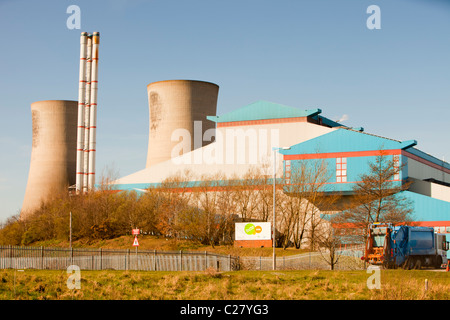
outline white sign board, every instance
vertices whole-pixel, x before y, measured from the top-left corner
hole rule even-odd
[[[272,232],[271,227],[271,222],[245,222],[243,223],[235,223],[235,240],[270,240]]]

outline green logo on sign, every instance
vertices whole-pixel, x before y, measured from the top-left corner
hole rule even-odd
[[[246,225],[245,224],[244,230],[246,234],[251,235],[255,234],[256,233],[256,229],[254,225],[250,223]]]

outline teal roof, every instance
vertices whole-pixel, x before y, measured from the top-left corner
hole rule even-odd
[[[246,121],[257,120],[276,119],[287,118],[302,117],[315,116],[321,113],[321,109],[302,110],[300,109],[283,105],[265,101],[259,101],[220,116],[208,116],[207,119],[217,123],[226,122]]]
[[[411,140],[403,142],[366,133],[359,131],[341,127],[334,131],[295,145],[291,146],[290,150],[280,150],[280,154],[289,155],[323,153],[348,152],[363,151],[402,149],[409,148],[417,144],[416,140]]]

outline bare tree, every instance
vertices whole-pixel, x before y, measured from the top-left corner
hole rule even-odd
[[[115,186],[114,185],[114,181],[118,179],[120,177],[120,173],[118,169],[117,170],[114,163],[110,165],[107,165],[102,169],[102,173],[99,180],[99,190],[103,191],[110,190],[108,191],[114,190]]]
[[[271,216],[273,212],[273,189],[272,180],[273,176],[270,172],[271,166],[267,160],[263,160],[261,165],[256,169],[255,174],[255,180],[259,181],[258,186],[256,189],[258,206],[257,215],[259,220],[267,222]],[[278,201],[279,197],[276,197],[276,201]]]
[[[325,160],[306,160],[297,163],[296,168],[289,173],[289,184],[285,185],[285,190],[289,196],[283,198],[284,226],[285,239],[284,240],[284,248],[292,238],[292,240],[296,248],[300,248],[303,241],[307,237],[311,250],[315,247],[316,232],[320,229],[323,222],[320,209],[329,208],[336,200],[338,196],[325,194],[325,186],[330,177]]]
[[[220,221],[220,231],[222,243],[227,244],[232,244],[234,229],[234,224],[237,217],[237,211],[236,204],[234,201],[234,193],[236,192],[233,187],[228,185],[224,188],[222,188],[218,195],[218,212],[221,216]]]
[[[179,225],[177,221],[179,217],[180,212],[184,212],[189,207],[189,203],[191,200],[192,195],[191,188],[192,190],[191,181],[192,177],[189,171],[183,173],[179,173],[168,178],[163,181],[160,186],[151,188],[148,189],[155,193],[157,201],[155,209],[157,213],[156,220],[156,227],[158,231],[167,236],[178,238],[179,234]]]
[[[402,223],[411,223],[413,220],[413,204],[401,191],[407,189],[410,183],[399,181],[400,173],[403,167],[396,158],[388,155],[381,149],[380,154],[376,157],[374,162],[370,162],[368,173],[362,174],[353,187],[353,196],[344,210],[333,217],[333,223],[343,224],[350,228],[347,233],[348,238],[353,238],[351,242],[365,242],[367,229],[368,225],[374,222],[386,222],[395,224]]]
[[[342,244],[341,238],[335,233],[335,229],[329,226],[326,229],[326,231],[321,233],[320,237],[317,237],[316,241],[318,242],[318,250],[325,261],[330,267],[332,271],[338,263],[341,256],[339,249]]]
[[[258,200],[258,193],[255,191],[260,187],[259,174],[254,168],[250,168],[242,177],[233,177],[229,180],[232,185],[234,201],[236,208],[237,212],[241,217],[243,222],[250,221],[257,217],[257,210],[259,205]]]
[[[220,206],[222,203],[221,190],[226,186],[220,185],[224,179],[222,176],[217,175],[213,176],[202,176],[193,195],[193,204],[197,209],[191,212],[197,213],[197,224],[201,231],[202,242],[210,244],[213,248],[219,238],[221,226],[225,220],[225,216],[220,215]]]

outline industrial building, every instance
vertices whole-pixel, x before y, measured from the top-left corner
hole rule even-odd
[[[114,181],[115,188],[119,190],[134,190],[141,191],[151,186],[156,186],[171,176],[190,171],[197,177],[210,176],[220,173],[230,177],[244,175],[251,167],[272,163],[273,147],[288,146],[311,139],[329,132],[340,124],[323,117],[320,109],[303,110],[265,101],[260,101],[220,116],[215,115],[217,96],[217,92],[207,94],[191,90],[184,100],[193,102],[187,103],[180,99],[169,100],[164,95],[159,94],[160,105],[173,110],[181,110],[192,119],[191,114],[199,114],[196,120],[191,120],[191,124],[181,126],[178,114],[182,111],[166,112],[164,118],[164,129],[162,120],[156,129],[152,128],[157,120],[154,116],[154,103],[149,90],[150,135],[154,129],[158,133],[149,138],[146,168],[142,170]],[[175,87],[180,90],[189,83],[198,86],[199,81],[186,80],[158,81],[160,92],[169,92],[178,96],[186,94],[174,91]],[[192,95],[210,95],[210,105],[206,107],[202,105],[199,112],[194,101],[202,99]],[[278,174],[282,175],[281,154],[276,154],[279,159]],[[147,88],[152,88],[156,84],[150,84]],[[208,110],[215,113],[207,115]],[[169,107],[168,102],[174,103]],[[158,156],[161,152],[165,156]]]
[[[222,115],[216,115],[219,86],[210,82],[187,80],[169,80],[148,84],[149,122],[149,141],[146,167],[137,172],[118,179],[110,186],[117,190],[133,190],[144,193],[148,187],[159,187],[166,179],[189,172],[189,183],[193,186],[205,179],[211,179],[220,174],[226,186],[226,178],[235,179],[243,176],[253,167],[265,168],[267,176],[272,176],[275,157],[277,183],[289,186],[291,173],[305,161],[324,160],[330,173],[326,191],[351,196],[354,184],[363,173],[367,172],[369,163],[381,152],[394,159],[402,169],[392,182],[400,186],[408,180],[413,182],[403,194],[414,203],[413,217],[420,225],[434,227],[438,232],[450,234],[450,164],[419,150],[415,140],[400,141],[367,133],[361,128],[350,128],[324,117],[321,109],[313,108],[305,110],[265,101],[259,101]],[[64,190],[75,183],[77,156],[77,124],[79,104],[75,101],[48,100],[32,103],[33,135],[33,145],[29,176],[21,216],[24,217],[55,191]]]
[[[412,212],[414,219],[419,225],[433,227],[440,233],[450,233],[450,168],[449,164],[417,149],[417,141],[411,140],[403,142],[366,133],[361,131],[343,127],[339,127],[331,132],[299,144],[291,146],[290,150],[279,150],[283,155],[285,176],[289,176],[291,172],[300,166],[303,161],[323,160],[331,174],[326,185],[326,192],[338,192],[342,195],[350,197],[353,193],[353,188],[356,182],[360,180],[360,176],[369,171],[369,163],[374,163],[376,157],[382,154],[392,160],[401,169],[398,174],[392,177],[392,185],[401,186],[411,181],[408,189],[401,192],[405,198],[410,199],[414,207]],[[290,180],[286,179],[285,183],[289,186]]]
[[[351,195],[353,186],[359,176],[368,170],[368,164],[383,150],[383,155],[392,156],[402,168],[401,172],[392,179],[394,183],[401,185],[409,179],[413,181],[408,190],[401,191],[414,202],[413,216],[420,225],[435,227],[437,232],[450,233],[450,165],[446,162],[421,151],[417,147],[417,140],[400,141],[367,133],[361,128],[350,128],[324,117],[321,109],[314,108],[305,110],[265,101],[259,101],[222,115],[212,114],[190,128],[184,126],[183,134],[178,134],[176,120],[167,120],[166,125],[171,127],[173,133],[165,133],[165,140],[170,134],[173,148],[169,159],[169,150],[164,150],[166,160],[151,165],[148,160],[145,169],[121,178],[113,182],[115,189],[143,192],[150,187],[158,187],[167,178],[189,172],[192,186],[203,179],[219,174],[226,177],[241,177],[253,166],[264,166],[269,168],[268,176],[272,174],[273,161],[271,156],[276,156],[276,165],[277,183],[289,185],[290,172],[296,168],[303,161],[314,159],[322,159],[326,162],[331,178],[327,183],[327,192],[339,192],[343,195]],[[161,149],[152,146],[149,138],[148,158]],[[152,116],[151,98],[149,99],[150,119]],[[191,109],[197,106],[193,103],[184,107]],[[160,85],[174,85],[170,81]],[[187,140],[189,148],[182,147]],[[215,123],[215,130],[211,128],[211,123]],[[216,110],[214,105],[208,110]],[[204,140],[210,144],[201,144]],[[193,114],[190,109],[186,114]],[[289,150],[279,149],[285,147]]]
[[[217,125],[214,142],[202,147],[172,158],[127,176],[114,181],[115,187],[120,190],[143,190],[151,186],[156,186],[168,177],[190,172],[198,178],[220,174],[228,176],[242,176],[253,166],[263,166],[271,163],[272,147],[278,146],[280,141],[287,145],[297,140],[292,133],[295,132],[306,139],[328,131],[329,127],[313,124],[306,121],[309,110],[300,118],[306,118],[297,122],[283,122],[284,118],[278,118],[276,123],[264,123],[264,120],[256,120],[248,128],[245,124],[232,127],[226,127],[227,123],[223,126]],[[248,107],[256,109],[261,106],[279,107],[281,106],[261,101]],[[282,175],[281,156],[277,154],[279,159],[278,174]],[[157,152],[157,150],[151,150],[148,152]],[[187,134],[183,137],[191,138]],[[181,138],[179,144],[184,143]],[[283,130],[283,126],[288,127]]]
[[[276,174],[275,182],[286,187],[291,184],[291,173],[306,162],[318,160],[325,162],[330,177],[326,183],[325,193],[352,197],[353,187],[361,175],[369,171],[369,164],[381,151],[398,165],[402,170],[391,179],[398,186],[405,185],[406,181],[414,182],[401,194],[413,201],[413,217],[420,225],[433,227],[440,233],[450,234],[450,164],[418,149],[416,140],[400,141],[367,133],[361,128],[350,128],[324,117],[320,108],[301,109],[266,101],[258,101],[222,115],[216,115],[219,85],[210,82],[194,80],[166,80],[147,84],[149,120],[149,135],[146,166],[142,170],[113,181],[109,187],[119,191],[132,190],[145,193],[148,188],[161,186],[165,180],[175,176],[184,176],[191,187],[205,180],[214,180],[220,175],[220,185],[226,187],[228,181],[240,179],[253,168],[259,168],[271,177]],[[74,188],[77,194],[95,189],[96,125],[98,78],[98,49],[100,41],[98,31],[91,34],[83,32],[80,39],[80,64],[78,101],[51,100],[35,102],[31,105],[33,140],[29,176],[21,213],[22,219],[35,210],[54,193]]]

